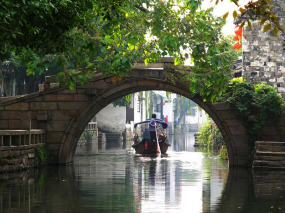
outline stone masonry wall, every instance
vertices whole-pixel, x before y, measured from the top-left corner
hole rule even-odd
[[[253,30],[249,29],[248,26],[244,27],[243,34],[243,75],[249,82],[255,83],[266,82],[273,86],[277,88],[278,92],[285,98],[285,52],[284,48],[285,40],[285,36],[280,31],[277,37],[273,35],[272,31],[263,33],[263,28],[260,27],[258,23],[253,23]],[[285,27],[285,1],[276,1],[281,7],[276,13],[280,20],[281,26]]]
[[[34,151],[36,146],[44,145],[42,144],[34,144],[32,145],[19,146],[9,147],[0,147],[0,173],[3,172],[8,172],[26,169],[29,168],[34,167],[36,164],[37,159],[36,159]]]

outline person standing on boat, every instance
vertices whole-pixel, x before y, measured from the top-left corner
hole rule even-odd
[[[156,121],[156,114],[152,114],[152,117],[149,123],[149,127],[150,139],[151,142],[156,142],[156,131],[155,129],[156,123],[155,119]]]

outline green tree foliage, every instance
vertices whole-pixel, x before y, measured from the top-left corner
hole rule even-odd
[[[11,51],[15,51],[18,53],[23,48],[32,49],[35,53],[44,54],[49,54],[58,53],[68,49],[68,45],[73,43],[71,33],[75,32],[79,29],[88,30],[88,22],[92,22],[93,18],[92,12],[94,1],[90,0],[75,0],[77,1],[65,0],[60,1],[54,0],[44,0],[40,1],[36,0],[22,1],[5,0],[1,1],[0,12],[1,27],[0,25],[1,37],[0,41],[1,49],[1,59]]]
[[[261,128],[265,126],[267,122],[271,122],[275,123],[281,118],[284,108],[284,103],[282,97],[278,93],[275,88],[265,83],[253,85],[248,82],[244,81],[241,77],[237,79],[233,79],[229,85],[226,92],[223,96],[222,101],[231,104],[236,112],[240,115],[247,130],[249,134],[253,137],[252,140],[254,141],[254,137]]]
[[[232,47],[221,35],[221,28],[224,23],[223,18],[216,18],[211,14],[211,10],[199,10],[201,0],[170,0],[166,1],[158,0],[65,0],[60,1],[52,0],[24,0],[18,1],[6,0],[1,3],[0,12],[1,31],[0,38],[1,51],[0,61],[6,60],[14,53],[27,68],[29,74],[37,73],[42,74],[52,64],[56,64],[61,67],[59,75],[59,81],[73,89],[77,81],[84,83],[90,79],[94,73],[99,72],[105,74],[110,73],[122,76],[131,69],[132,63],[143,58],[146,64],[152,62],[164,56],[175,56],[175,65],[182,64],[185,59],[190,59],[194,66],[188,73],[187,78],[190,82],[190,92],[201,94],[204,99],[213,101],[220,95],[230,76],[231,65],[236,55]],[[262,8],[258,13],[262,13]]]
[[[206,122],[204,122],[199,131],[200,135],[198,137],[198,142],[197,144],[202,147],[205,147],[209,149],[212,148],[210,149],[220,150],[222,147],[224,143],[222,135],[215,123],[209,118],[208,118]]]
[[[129,95],[128,95],[118,99],[113,102],[112,101],[113,106],[118,107],[116,106],[124,107],[128,107],[126,108],[130,107],[130,103],[132,96],[132,94],[131,94]]]

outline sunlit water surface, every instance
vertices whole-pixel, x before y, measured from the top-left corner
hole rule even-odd
[[[73,165],[65,167],[51,167],[43,169],[0,175],[0,212],[11,212],[55,213],[126,212],[157,213],[188,212],[192,213],[207,212],[285,212],[284,198],[285,182],[285,174],[281,171],[257,171],[253,172],[249,169],[227,169],[227,162],[220,159],[204,151],[198,152],[193,148],[193,140],[188,140],[192,135],[179,142],[173,141],[167,156],[145,157],[135,155],[133,150],[120,148],[103,150],[92,156],[77,156]]]

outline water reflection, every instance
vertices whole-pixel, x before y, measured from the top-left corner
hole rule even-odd
[[[171,149],[174,151],[185,151],[194,152],[195,150],[194,145],[195,141],[194,132],[184,132],[186,133],[174,135],[170,135],[168,136],[170,144],[172,144]]]
[[[250,169],[234,168],[228,170],[226,162],[202,152],[195,152],[170,150],[168,156],[162,158],[137,156],[131,151],[122,150],[116,149],[100,150],[98,154],[88,157],[80,156],[76,157],[74,165],[63,167],[52,167],[39,170],[32,170],[18,173],[0,174],[0,212],[62,213],[95,212],[138,212],[145,213],[150,212],[154,213],[165,212],[189,212],[193,213],[204,212],[215,212],[220,213],[227,212],[244,212],[248,213],[261,212],[284,212],[285,208],[285,177],[285,171],[254,171]],[[178,147],[182,146],[184,142],[176,141]]]

